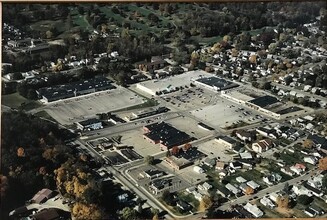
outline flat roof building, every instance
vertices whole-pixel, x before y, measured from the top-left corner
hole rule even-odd
[[[93,119],[88,119],[83,121],[77,122],[76,121],[77,128],[83,131],[86,130],[97,130],[103,128],[102,122],[99,120],[95,118],[91,118]]]
[[[39,97],[42,100],[46,103],[59,100],[64,99],[70,98],[82,95],[110,89],[116,88],[112,85],[110,80],[104,77],[96,77],[96,78],[80,81],[60,85],[51,87],[47,87],[41,88],[37,90],[36,91]]]
[[[206,77],[198,79],[194,81],[195,83],[205,87],[206,88],[216,91],[219,91],[228,89],[240,86],[238,84],[234,83],[218,77],[213,76],[211,77]]]
[[[163,150],[168,150],[175,146],[178,146],[189,142],[193,140],[193,138],[184,132],[181,131],[164,122],[160,122],[162,123],[156,123],[144,126],[143,129],[146,133],[143,136],[144,138],[149,140],[153,143],[155,144],[160,143],[160,148]]]

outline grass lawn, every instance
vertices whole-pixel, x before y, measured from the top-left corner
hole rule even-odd
[[[12,94],[6,95],[2,95],[2,104],[10,107],[13,108],[24,110],[30,110],[41,106],[41,104],[36,101],[32,100],[29,100],[24,97],[20,95],[17,92]]]
[[[22,103],[26,103],[30,101],[29,100],[20,95],[16,92],[16,93],[6,95],[2,95],[2,104],[8,106],[12,108],[16,108],[20,107]]]
[[[298,153],[297,152],[292,154],[293,153],[289,153],[285,151],[284,152],[286,153],[280,153],[280,159],[281,159],[288,165],[293,165],[301,161],[301,159],[302,159],[300,154]]]
[[[214,44],[221,41],[223,39],[222,36],[208,37],[202,37],[198,35],[199,36],[192,36],[191,39],[196,41],[200,43],[207,44]]]
[[[57,121],[49,115],[46,111],[43,110],[34,114],[35,116],[47,119],[53,121]]]

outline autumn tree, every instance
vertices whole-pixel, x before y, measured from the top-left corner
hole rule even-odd
[[[74,204],[72,210],[72,216],[77,219],[87,219],[100,220],[104,218],[104,214],[103,210],[98,207],[97,205],[93,204],[86,204],[78,202]]]
[[[319,164],[318,165],[319,169],[324,171],[327,170],[327,157],[325,157],[319,160]]]
[[[8,182],[8,178],[5,176],[1,174],[0,175],[0,191],[1,195],[0,193],[1,197],[0,198],[3,199],[7,190],[9,186]]]
[[[311,139],[307,139],[303,141],[303,147],[308,148],[312,148],[314,144],[312,140]]]
[[[178,154],[180,150],[178,146],[174,146],[171,150],[171,154],[173,155],[177,155]]]
[[[245,193],[246,195],[250,195],[254,193],[254,189],[248,186],[246,189]]]
[[[25,157],[25,151],[23,147],[19,147],[17,150],[17,156],[20,157]]]
[[[121,212],[121,216],[123,220],[132,220],[137,218],[137,214],[135,209],[134,211],[134,209],[129,207],[125,207]]]
[[[152,220],[159,220],[159,215],[158,217],[159,211],[160,210],[153,208],[151,208],[151,212],[153,215],[153,216]]]
[[[204,211],[208,209],[212,206],[213,202],[211,198],[209,196],[205,195],[201,200],[199,206],[199,211]]]
[[[183,150],[184,152],[185,150],[185,152],[189,150],[192,146],[190,143],[186,143],[185,145],[184,143]]]

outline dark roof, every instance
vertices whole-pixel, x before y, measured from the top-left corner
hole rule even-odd
[[[317,214],[312,208],[308,207],[304,210],[307,212],[313,215],[316,215]]]
[[[88,126],[89,125],[100,123],[101,123],[101,121],[95,118],[90,118],[92,119],[88,119],[80,122],[77,122],[84,127]]]
[[[235,144],[240,143],[239,141],[235,140],[235,139],[228,136],[222,136],[224,135],[216,137],[219,138],[231,144]]]
[[[230,195],[232,195],[232,192],[227,189],[227,188],[223,186],[224,187],[218,187],[217,190],[223,194],[227,196]]]
[[[145,126],[145,128],[147,128],[151,131],[144,135],[153,140],[160,140],[162,144],[168,147],[169,148],[171,147],[180,145],[185,143],[191,140],[193,138],[186,134],[186,133],[179,130],[164,122],[160,122],[162,123],[156,123],[149,125]]]
[[[34,219],[37,220],[53,220],[60,219],[60,215],[58,214],[57,209],[51,208],[49,209],[44,209],[37,213],[33,215]]]
[[[205,78],[201,78],[196,80],[197,81],[205,84],[210,86],[219,88],[220,90],[230,88],[237,87],[238,85],[236,84],[221,78],[215,77],[209,77]]]
[[[181,207],[181,209],[185,210],[189,210],[191,207],[192,206],[188,203],[182,200],[179,200],[175,203],[177,203],[177,205]]]
[[[260,107],[265,107],[269,105],[275,104],[275,103],[279,102],[277,98],[270,96],[266,95],[266,96],[259,97],[251,100],[249,102]]]
[[[303,185],[304,187],[313,192],[319,194],[322,192],[318,189],[309,185],[305,182]]]
[[[171,181],[170,179],[158,179],[160,180],[155,180],[152,182],[152,186],[158,189],[162,189],[169,185]]]
[[[315,144],[320,144],[321,146],[321,148],[326,149],[327,149],[327,139],[324,137],[319,136],[315,134],[309,134],[308,137],[308,139],[312,140]]]
[[[152,169],[144,171],[144,173],[149,174],[147,175],[152,176],[163,173],[163,171],[155,170]]]
[[[96,91],[100,91],[106,89],[111,89],[115,88],[112,84],[111,86],[111,81],[108,79],[104,77],[94,77],[96,78],[86,80],[69,83],[51,87],[47,87],[41,88],[37,90],[38,94],[45,97],[49,100],[57,100],[63,98],[75,97],[75,91],[77,97],[81,92],[93,89]]]

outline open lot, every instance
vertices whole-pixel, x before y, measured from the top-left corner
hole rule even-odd
[[[197,146],[200,151],[212,157],[213,156],[217,158],[221,161],[226,162],[230,162],[233,160],[233,156],[229,154],[227,154],[224,152],[228,149],[225,146],[221,145],[215,140],[210,140]]]
[[[244,109],[243,107],[232,102],[216,96],[216,103],[202,108],[191,111],[191,114],[198,118],[205,123],[212,127],[217,128],[224,128],[232,125],[238,121],[243,121],[249,124],[257,123],[262,120],[262,116],[257,115],[257,113],[253,111],[248,109]]]
[[[95,117],[97,113],[101,113],[113,111],[132,106],[141,104],[145,102],[145,99],[135,94],[129,90],[121,87],[116,88],[118,89],[103,92],[86,95],[85,96],[68,99],[49,104],[45,109],[51,117],[52,117],[62,124],[70,124],[89,118]]]

